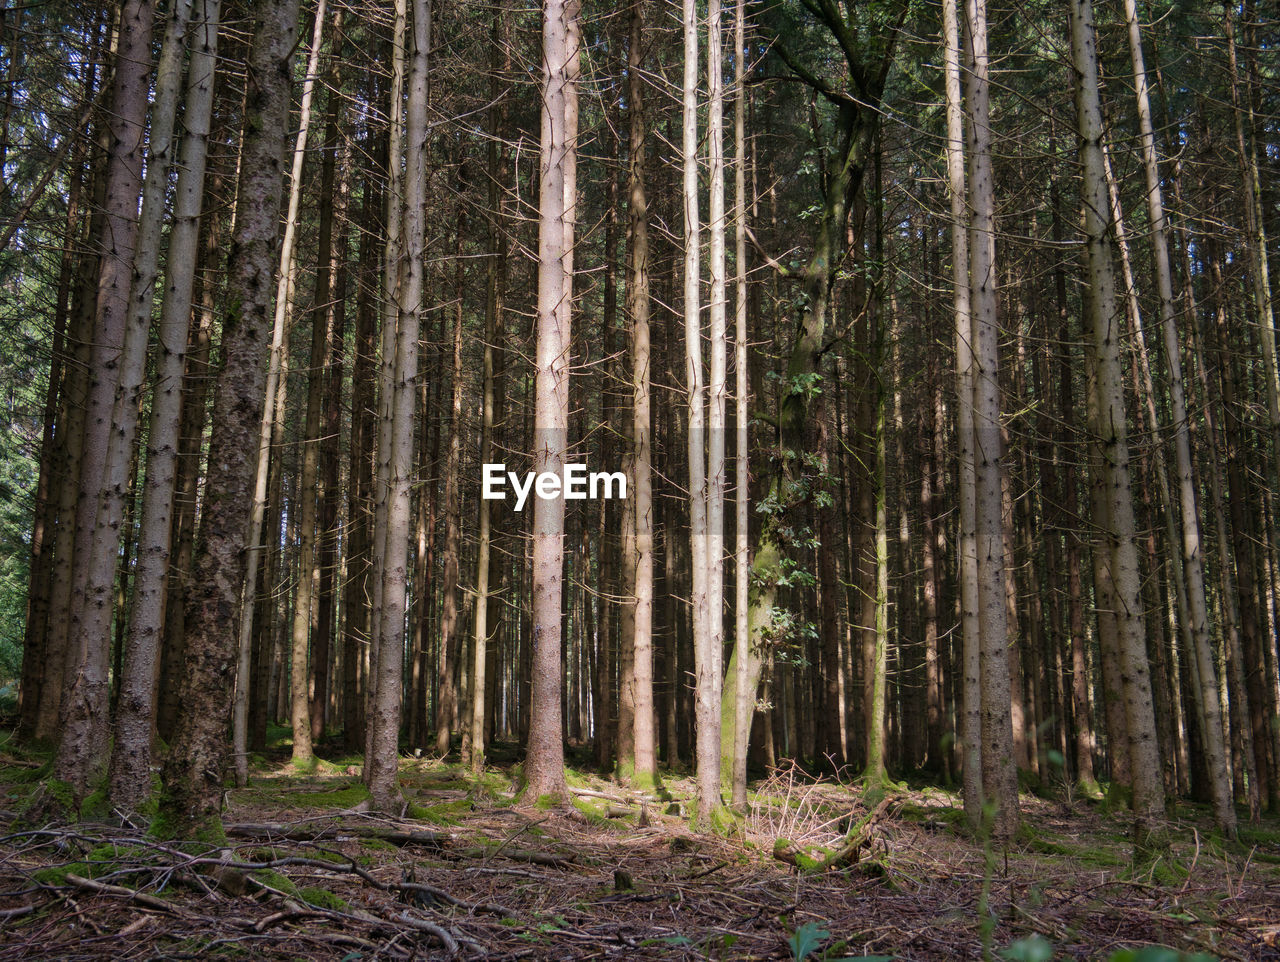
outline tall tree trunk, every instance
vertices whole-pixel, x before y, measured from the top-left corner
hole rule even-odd
[[[642,73],[644,65],[644,22],[642,0],[632,0],[628,54],[629,167],[628,250],[626,309],[630,327],[632,371],[632,464],[630,501],[634,523],[632,686],[634,718],[634,766],[631,778],[633,786],[652,787],[656,779],[656,742],[653,689],[654,522],[653,515],[651,415],[651,375],[648,206],[645,181],[646,139]]]
[[[188,71],[181,161],[175,195],[157,353],[137,568],[110,767],[109,796],[114,808],[135,812],[150,795],[151,742],[155,723],[157,663],[164,618],[165,587],[169,568],[179,435],[182,418],[182,391],[200,223],[216,63],[220,0],[201,0]],[[161,76],[168,69],[179,72],[181,45],[172,63],[162,54]],[[174,23],[183,13],[175,7],[170,36],[180,36],[186,25]],[[162,179],[165,167],[155,168]]]
[[[1236,819],[1226,758],[1225,737],[1207,608],[1198,501],[1193,473],[1190,437],[1176,315],[1166,220],[1136,0],[1124,0],[1142,146],[1151,244],[1155,268],[1170,398],[1181,523],[1182,567],[1193,652],[1200,682],[1198,694],[1204,726],[1206,757],[1216,824],[1228,839],[1235,836]],[[1179,583],[1175,588],[1181,595],[1184,585]]]
[[[316,550],[317,586],[315,629],[312,641],[312,671],[314,682],[310,705],[312,743],[323,737],[328,712],[331,658],[336,612],[335,578],[337,505],[339,498],[339,432],[341,416],[346,305],[349,150],[341,151],[343,163],[339,166],[340,123],[342,118],[341,71],[344,54],[343,12],[340,8],[333,17],[330,81],[321,182],[321,217],[312,323],[325,329],[324,367],[311,373],[321,378],[322,408],[320,415]],[[335,255],[334,227],[337,232]],[[328,219],[329,234],[324,231]]]
[[[491,556],[492,516],[488,499],[478,498],[479,523],[475,583],[472,682],[469,703],[470,757],[468,761],[473,772],[482,771],[487,740],[486,717],[492,707],[488,696],[490,663],[493,653],[490,649],[490,577],[496,573]],[[503,187],[499,166],[498,139],[494,136],[488,146],[488,195],[485,329],[483,352],[480,460],[482,466],[493,461],[496,393],[494,365],[499,317],[503,304],[500,283],[501,254],[499,250],[499,237],[505,225],[501,224],[500,197]],[[495,135],[500,134],[501,111],[497,104],[497,59],[502,12],[495,11],[491,34],[491,92],[494,102],[490,110],[490,121]]]
[[[225,730],[231,706],[226,684],[235,660],[235,638],[226,631],[240,606],[244,579],[244,548],[251,504],[256,433],[260,425],[266,374],[271,283],[275,268],[284,145],[298,14],[298,0],[268,0],[254,9],[255,26],[247,76],[257,95],[249,100],[234,241],[229,266],[231,296],[223,320],[221,358],[214,391],[214,433],[211,440],[201,538],[185,605],[186,660],[179,716],[164,771],[158,835],[185,836],[217,829],[222,792],[222,769],[226,752]]]
[[[732,764],[727,766],[731,787],[731,803],[736,811],[745,811],[748,744],[755,704],[755,692],[751,689],[750,568],[749,496],[750,492],[749,448],[748,308],[746,234],[746,108],[747,88],[745,78],[746,41],[745,36],[746,0],[736,0],[734,7],[734,48],[735,81],[734,104],[734,201],[733,215],[735,243],[735,361],[735,591],[734,609],[735,615],[732,731],[722,731],[722,751],[732,748]]]
[[[573,285],[573,251],[577,193],[576,182],[580,16],[579,0],[548,0],[544,8],[542,38],[543,65],[539,207],[537,330],[535,392],[534,471],[561,474],[568,452],[569,372]],[[563,578],[564,499],[539,497],[534,504],[532,551],[532,678],[528,741],[524,773],[526,798],[565,797],[564,748],[561,726],[561,658]]]
[[[128,346],[145,357],[146,337],[130,336],[131,279],[139,227],[138,199],[141,191],[154,9],[148,0],[130,0],[121,7],[112,90],[109,152],[106,173],[105,216],[102,233],[93,239],[99,256],[95,311],[79,478],[80,490],[75,512],[68,642],[63,670],[59,741],[52,776],[70,786],[77,805],[105,765],[108,733],[108,662],[112,602],[126,475],[136,424],[136,399],[131,392],[127,403],[120,403],[119,388],[140,366],[126,354]],[[121,440],[116,426],[129,434]]]
[[[445,540],[443,556],[443,597],[439,636],[441,653],[438,666],[439,692],[435,715],[435,750],[442,758],[449,753],[453,722],[457,707],[457,692],[454,679],[459,665],[460,643],[458,623],[458,599],[461,543],[460,506],[462,422],[462,334],[464,282],[461,239],[466,216],[460,208],[457,213],[455,258],[454,322],[452,336],[451,382],[452,386],[450,435],[445,465]]]
[[[366,180],[362,201],[359,259],[360,281],[357,294],[355,350],[352,374],[352,403],[350,453],[350,492],[347,517],[347,567],[344,600],[345,617],[343,637],[343,741],[346,752],[361,751],[364,745],[364,705],[361,697],[369,681],[362,674],[365,647],[369,641],[372,613],[369,602],[372,543],[374,539],[372,510],[374,418],[375,343],[377,322],[377,212],[385,206],[383,184],[377,173]],[[381,166],[385,169],[386,156],[381,156]]]
[[[982,791],[985,800],[997,805],[992,829],[998,838],[1012,838],[1019,821],[1017,769],[1013,750],[1014,734],[1010,711],[1011,657],[1009,652],[1004,592],[1006,576],[1002,497],[1004,476],[1000,416],[999,357],[995,255],[994,188],[992,176],[986,0],[967,0],[966,13],[974,64],[966,85],[970,112],[969,192],[971,213],[969,278],[973,323],[973,432],[976,538],[981,674]]]
[[[1136,850],[1144,852],[1159,846],[1156,821],[1163,815],[1164,803],[1143,620],[1129,469],[1128,432],[1124,406],[1120,335],[1110,233],[1110,211],[1102,145],[1103,133],[1094,27],[1091,0],[1073,0],[1070,7],[1072,48],[1076,71],[1076,93],[1083,183],[1087,270],[1086,301],[1097,396],[1091,407],[1097,414],[1091,431],[1106,492],[1105,543],[1094,563],[1109,567],[1115,589],[1115,612],[1131,775],[1133,780]]]
[[[428,84],[432,18],[429,0],[412,0],[412,29],[406,41],[411,44],[409,88],[406,109],[404,228],[397,247],[388,246],[388,261],[397,261],[399,281],[394,291],[397,313],[393,389],[383,414],[391,421],[385,434],[389,438],[385,533],[380,566],[381,587],[375,612],[379,622],[376,663],[377,679],[368,723],[369,747],[364,768],[374,807],[387,813],[398,813],[404,806],[398,783],[397,746],[400,726],[410,514],[410,488],[413,472],[414,416],[418,362],[418,342],[423,310],[423,249],[425,234]],[[395,167],[399,161],[393,152],[388,161]]]
[[[948,134],[947,155],[952,222],[951,226],[957,393],[957,435],[959,495],[959,550],[960,600],[963,653],[963,693],[961,739],[964,747],[963,762],[964,809],[970,827],[976,829],[981,821],[983,802],[981,708],[981,671],[978,568],[975,519],[974,416],[973,322],[971,306],[964,122],[961,88],[961,32],[956,0],[943,0],[945,72]]]
[[[696,708],[697,821],[706,828],[718,799],[718,759],[713,765],[707,753],[717,736],[709,732],[714,710],[706,701],[714,683],[710,677],[711,657],[707,641],[708,625],[707,550],[708,538],[704,378],[700,308],[700,218],[698,201],[698,17],[694,0],[683,0],[683,30],[684,56],[682,142],[683,171],[685,374],[688,410],[687,439],[692,589],[690,606],[694,629]]]
[[[312,342],[308,370],[309,385],[306,406],[301,472],[295,493],[299,530],[299,568],[291,631],[290,715],[292,734],[292,764],[305,770],[314,764],[310,711],[308,658],[314,599],[316,500],[319,455],[320,407],[327,336],[323,309],[313,312]],[[317,9],[301,104],[300,127],[296,143],[280,285],[277,297],[292,302],[296,261],[290,237],[296,237],[299,205],[304,186],[302,177],[325,17],[325,0],[320,0]],[[326,197],[321,206],[324,222],[320,244],[331,244],[331,198]],[[330,267],[325,263],[316,283],[328,285]],[[326,303],[330,292],[317,293],[317,304]],[[246,662],[243,644],[241,650],[241,666]],[[327,261],[327,252],[321,250],[321,257]]]

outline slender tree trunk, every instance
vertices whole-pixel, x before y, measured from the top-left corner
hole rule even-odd
[[[336,609],[335,581],[337,501],[340,497],[338,465],[346,314],[348,174],[350,167],[350,150],[341,150],[343,163],[339,166],[340,125],[342,118],[342,60],[344,56],[343,12],[340,8],[334,15],[326,126],[321,182],[322,212],[312,322],[325,330],[324,367],[310,373],[320,379],[322,409],[320,414],[316,550],[317,586],[315,629],[312,641],[312,672],[314,679],[310,705],[312,743],[323,737],[327,718]],[[324,231],[328,219],[329,234]]]
[[[970,113],[969,192],[971,214],[969,279],[973,317],[973,439],[975,483],[975,513],[981,672],[982,787],[984,799],[997,805],[993,829],[998,838],[1011,838],[1018,826],[1018,789],[1013,726],[1010,712],[1011,662],[1004,595],[1006,573],[1002,499],[1003,469],[1001,427],[995,253],[994,186],[992,178],[986,0],[968,0],[966,14],[974,64],[966,85]]]
[[[579,0],[547,0],[544,9],[542,39],[543,65],[539,207],[537,327],[535,394],[534,471],[561,474],[568,453],[569,371],[573,284],[573,252],[577,194],[576,181],[580,12]],[[564,747],[561,726],[561,658],[563,579],[564,500],[538,498],[534,506],[532,550],[532,658],[528,745],[524,772],[526,797],[536,799],[547,796],[563,799],[567,794],[564,772]]]
[[[381,587],[375,612],[379,622],[376,663],[377,680],[368,725],[370,738],[365,770],[373,804],[378,810],[397,814],[404,806],[398,783],[397,746],[400,727],[410,515],[410,487],[413,473],[414,413],[418,367],[418,342],[423,310],[423,247],[425,235],[428,84],[432,18],[429,0],[412,0],[409,92],[406,108],[405,194],[403,230],[396,247],[388,246],[387,258],[398,263],[399,282],[393,292],[397,309],[393,390],[383,416],[389,416],[385,539],[381,556]],[[398,158],[392,152],[389,164],[398,165]]]
[[[746,112],[747,88],[745,80],[746,34],[746,0],[736,0],[734,7],[734,60],[735,68],[734,120],[734,204],[733,215],[735,243],[735,443],[735,633],[732,732],[722,731],[722,751],[732,747],[732,765],[728,766],[731,785],[731,802],[736,811],[744,811],[746,806],[746,774],[749,739],[755,706],[755,693],[751,688],[750,661],[759,656],[751,651],[750,608],[750,577],[751,567],[749,513],[750,480],[749,435],[748,307],[746,233],[747,225],[746,176]]]
[[[1165,214],[1136,0],[1124,0],[1140,127],[1151,243],[1155,268],[1170,398],[1181,523],[1181,551],[1192,646],[1200,682],[1198,694],[1203,719],[1206,759],[1217,827],[1229,838],[1234,837],[1236,821],[1225,751],[1225,735],[1208,618],[1200,528],[1200,515],[1192,464],[1191,448],[1168,241],[1168,227]],[[1174,589],[1181,593],[1185,586],[1178,583]]]
[[[186,603],[186,666],[175,733],[164,768],[159,834],[182,836],[217,830],[226,747],[225,730],[232,704],[226,685],[235,661],[235,638],[226,631],[240,605],[245,576],[244,553],[251,503],[256,433],[260,426],[266,375],[271,282],[275,267],[283,156],[298,13],[298,0],[268,0],[254,9],[254,37],[248,63],[248,81],[258,93],[250,101],[236,214],[236,234],[229,265],[231,297],[224,317],[220,364],[214,391],[214,422],[218,427],[211,440],[201,535]]]
[[[402,284],[401,272],[404,261],[402,234],[405,205],[404,182],[401,165],[405,150],[404,95],[408,0],[396,0],[391,48],[391,86],[388,97],[389,105],[386,212],[386,231],[383,261],[384,272],[379,359],[376,455],[373,487],[374,509],[373,513],[371,618],[366,695],[365,753],[367,758],[373,758],[375,733],[371,721],[382,678],[378,662],[382,648],[382,594],[385,582],[382,568],[387,557],[386,542],[392,423],[391,407],[396,375],[397,336]],[[363,773],[367,784],[373,774],[367,763]]]
[[[1094,27],[1091,0],[1073,0],[1070,7],[1073,56],[1077,75],[1076,95],[1083,181],[1087,271],[1086,306],[1096,377],[1096,418],[1092,427],[1098,462],[1106,490],[1105,549],[1094,561],[1109,567],[1115,590],[1115,614],[1135,812],[1135,846],[1140,852],[1159,847],[1155,824],[1165,811],[1140,596],[1140,583],[1129,472],[1128,432],[1124,407],[1120,333],[1109,227],[1111,206],[1108,197],[1102,146],[1102,123]]]
[[[313,313],[312,344],[308,369],[309,386],[306,405],[301,471],[295,495],[299,528],[299,569],[291,632],[291,695],[292,761],[295,767],[308,768],[314,763],[310,710],[308,657],[314,598],[316,499],[319,453],[319,424],[325,350],[327,342],[323,311]],[[299,204],[304,187],[302,178],[325,15],[325,0],[321,0],[317,7],[301,107],[300,128],[296,142],[285,246],[282,254],[281,289],[276,295],[292,302],[296,259],[291,241],[296,235]],[[320,245],[331,244],[331,203],[322,203],[325,223]],[[323,264],[323,274],[317,277],[317,285],[323,282],[326,288],[317,298],[318,304],[328,301],[329,265]],[[243,667],[245,660],[243,645],[240,658]],[[327,252],[320,254],[327,261]]]
[[[369,681],[362,676],[363,654],[369,639],[372,611],[369,602],[373,516],[372,512],[374,417],[375,342],[377,321],[376,212],[384,207],[383,189],[377,174],[366,179],[362,203],[359,260],[361,279],[357,295],[355,350],[352,374],[352,406],[350,452],[350,490],[347,518],[347,573],[344,595],[345,619],[343,637],[343,742],[346,752],[360,751],[364,745],[362,694]]]
[[[697,823],[708,827],[711,813],[719,801],[718,756],[714,764],[708,753],[719,734],[710,731],[714,710],[707,700],[715,684],[710,676],[712,659],[708,643],[708,543],[705,396],[700,309],[700,219],[698,203],[698,16],[694,0],[683,0],[684,65],[682,143],[683,156],[685,369],[688,412],[687,441],[692,582],[691,609],[694,631],[696,703]]]
[[[445,540],[443,556],[443,598],[439,637],[441,655],[438,666],[439,692],[435,715],[435,750],[442,758],[449,753],[453,722],[457,707],[457,691],[454,680],[460,653],[458,618],[458,598],[461,542],[460,505],[462,422],[462,333],[464,282],[461,254],[461,241],[465,215],[459,208],[455,252],[454,321],[452,339],[451,383],[452,387],[450,436],[445,466]]]
[[[964,747],[963,764],[964,808],[970,828],[978,828],[983,807],[981,677],[978,565],[975,519],[974,416],[973,322],[970,299],[970,275],[963,103],[961,91],[961,37],[957,0],[944,0],[943,11],[948,130],[947,152],[952,221],[952,260],[956,342],[958,478],[959,482],[959,557],[961,625],[963,644],[963,694],[961,738]]]
[[[653,688],[654,537],[651,421],[651,375],[648,206],[645,181],[646,139],[642,73],[644,68],[644,22],[642,0],[632,0],[628,52],[629,171],[628,259],[626,310],[630,327],[632,370],[632,462],[630,502],[634,519],[634,592],[632,668],[634,724],[632,785],[651,788],[656,781],[656,741]]]
[[[151,741],[155,725],[156,677],[170,555],[179,435],[182,418],[182,391],[204,186],[204,176],[212,108],[220,7],[220,0],[202,0],[192,43],[183,119],[182,157],[176,190],[160,324],[141,522],[140,545],[110,769],[109,795],[114,808],[135,812],[150,795]],[[162,54],[161,73],[181,67],[180,46],[172,63]],[[182,13],[175,8],[170,37],[180,36],[184,26],[174,22]],[[164,165],[155,169],[163,179]]]
[[[75,512],[68,642],[63,670],[59,741],[52,777],[69,785],[78,804],[105,765],[108,733],[108,665],[111,614],[126,476],[136,424],[136,400],[131,391],[127,405],[119,399],[121,384],[141,366],[127,354],[130,347],[145,357],[146,337],[130,336],[131,280],[139,227],[138,197],[141,191],[154,10],[149,0],[130,0],[121,7],[110,113],[110,151],[107,160],[104,231],[93,239],[99,254],[97,291],[79,477],[80,490]],[[162,152],[168,149],[168,134],[164,135]],[[121,439],[117,426],[129,436]]]

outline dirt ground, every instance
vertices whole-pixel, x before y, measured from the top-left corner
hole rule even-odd
[[[194,959],[223,958],[333,960],[468,958],[517,959],[956,959],[1106,959],[1128,947],[1144,962],[1188,959],[1280,960],[1280,823],[1245,826],[1238,845],[1210,839],[1206,812],[1188,807],[1172,825],[1173,854],[1137,871],[1130,864],[1125,816],[1101,813],[1099,801],[1023,796],[1024,828],[1014,845],[983,848],[962,832],[958,798],[936,789],[890,789],[886,803],[867,809],[861,790],[837,780],[814,781],[791,769],[754,784],[752,814],[723,824],[717,834],[695,834],[688,828],[690,782],[667,780],[668,801],[628,792],[603,779],[573,774],[573,806],[551,809],[516,807],[509,773],[492,769],[476,780],[440,761],[406,759],[402,773],[409,808],[401,819],[362,813],[363,789],[355,766],[331,764],[303,777],[281,762],[259,765],[248,788],[226,793],[227,846],[215,849],[159,844],[140,826],[87,822],[70,827],[25,825],[20,813],[36,782],[38,762],[0,754],[0,959]],[[853,835],[864,844],[824,872],[817,864]]]

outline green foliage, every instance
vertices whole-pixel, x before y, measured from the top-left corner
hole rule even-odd
[[[829,938],[831,933],[816,923],[809,922],[799,926],[788,940],[794,962],[802,962],[814,952]]]

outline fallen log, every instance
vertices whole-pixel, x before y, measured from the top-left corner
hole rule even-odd
[[[227,835],[235,837],[278,839],[293,841],[318,841],[324,839],[334,840],[344,838],[375,839],[402,846],[413,845],[441,849],[449,840],[449,836],[434,832],[384,829],[371,826],[329,826],[313,829],[281,823],[238,823],[223,826]]]

